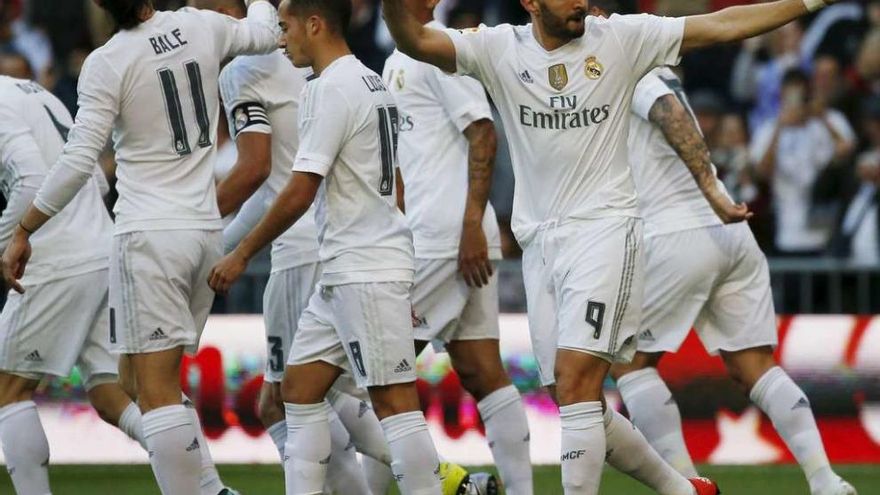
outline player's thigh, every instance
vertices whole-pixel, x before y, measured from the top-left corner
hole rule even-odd
[[[418,323],[414,329],[415,339],[424,342],[433,342],[435,350],[439,352],[443,350],[444,345],[456,336],[462,314],[470,295],[470,289],[459,275],[456,260],[442,259],[417,259],[416,264],[416,272],[415,283],[412,290],[412,306]]]
[[[133,354],[156,352],[182,347],[197,346],[201,328],[197,327],[192,306],[194,291],[208,290],[206,280],[197,285],[193,282],[203,270],[204,256],[217,256],[218,251],[206,251],[206,231],[179,230],[175,231],[151,231],[135,232],[114,236],[111,258],[110,289],[110,307],[115,319],[114,350],[120,353]],[[201,298],[208,297],[202,293]]]
[[[565,239],[555,260],[553,269],[559,319],[559,347],[606,357],[610,361],[630,361],[635,350],[634,337],[640,323],[644,287],[644,269],[641,220],[633,218],[610,218],[572,224],[562,232]]]
[[[523,278],[527,303],[527,314],[530,337],[537,364],[540,379],[543,386],[549,386],[555,383],[554,371],[558,339],[558,321],[556,307],[556,296],[552,281],[552,274],[551,267],[545,263],[541,241],[535,241],[524,249],[522,261]]]
[[[726,244],[731,264],[730,269],[719,283],[697,323],[697,329],[704,344],[709,351],[737,351],[768,346],[775,348],[778,344],[776,319],[770,283],[769,268],[766,259],[746,226],[724,227],[723,240]]]
[[[283,380],[285,362],[289,356],[300,318],[303,314],[316,285],[319,274],[318,264],[310,264],[271,273],[265,289],[263,300],[267,350],[267,362],[264,378],[268,382],[279,383]]]
[[[109,383],[118,383],[120,366],[118,355],[113,354],[110,341],[110,317],[106,294],[92,318],[91,328],[77,359],[77,366],[79,370],[85,387],[87,391],[97,386]],[[103,277],[106,285],[107,276],[106,270]]]
[[[199,246],[202,255],[190,281],[190,312],[192,316],[193,326],[199,339],[206,325],[216,294],[208,284],[209,277],[214,265],[220,260],[223,254],[223,247],[222,231],[201,231],[196,233],[193,244]],[[197,343],[189,347],[188,352],[192,353],[197,352]]]
[[[657,236],[645,239],[645,286],[642,318],[637,338],[637,348],[639,352],[650,354],[670,352],[677,352],[685,340],[711,295],[714,285],[727,263],[724,253],[714,242],[710,230],[714,228],[694,229]]]
[[[31,378],[36,378],[44,374],[65,376],[69,374],[93,328],[94,317],[106,305],[107,289],[107,270],[93,272],[27,287],[25,294],[11,292],[0,316],[0,369]]]
[[[350,373],[348,357],[333,325],[332,307],[327,292],[318,287],[311,296],[307,306],[299,320],[282,381],[282,395],[285,401],[301,398],[323,397],[334,382],[324,383],[326,365]],[[311,366],[316,363],[324,363],[318,368]]]
[[[349,284],[325,288],[331,301],[333,323],[349,359],[354,377],[360,387],[373,387],[415,382],[415,353],[413,343],[410,294],[411,283],[402,282],[381,282],[377,283]]]

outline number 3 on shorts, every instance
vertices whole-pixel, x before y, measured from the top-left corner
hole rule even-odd
[[[586,322],[593,326],[594,330],[593,338],[598,340],[600,338],[604,320],[606,305],[603,303],[592,301],[588,301],[586,316]]]

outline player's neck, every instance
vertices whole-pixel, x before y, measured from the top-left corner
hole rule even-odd
[[[344,39],[337,40],[333,40],[319,47],[314,54],[312,68],[315,74],[319,75],[337,59],[353,54]]]
[[[567,37],[564,38],[551,35],[542,30],[537,22],[533,21],[532,25],[533,35],[540,46],[549,52],[557,49],[573,41],[573,38]]]

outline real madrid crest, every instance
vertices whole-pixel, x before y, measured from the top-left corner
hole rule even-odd
[[[566,87],[569,81],[567,70],[565,64],[558,64],[550,67],[548,71],[549,82],[552,87],[558,91],[560,91]]]
[[[403,90],[405,86],[405,75],[404,70],[399,70],[394,78],[394,81],[398,91]]]
[[[602,75],[604,71],[604,67],[598,60],[595,56],[589,56],[585,61],[585,74],[588,79],[595,80],[599,79]]]
[[[248,109],[241,107],[235,109],[234,114],[234,128],[235,132],[241,131],[247,124],[249,120]]]

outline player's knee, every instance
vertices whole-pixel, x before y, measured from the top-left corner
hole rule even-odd
[[[613,364],[610,370],[610,374],[615,381],[627,374],[649,368],[657,368],[663,355],[662,353],[655,353],[651,354],[638,352],[630,363],[617,363]]]
[[[39,383],[38,379],[30,379],[23,377],[6,373],[0,372],[0,408],[14,403],[27,401],[32,399],[33,394]]]
[[[730,377],[743,391],[747,393],[767,371],[777,364],[773,356],[772,349],[768,348],[750,349],[744,351],[730,352],[722,352],[722,358],[728,371]]]
[[[380,420],[396,415],[420,410],[420,404],[414,382],[408,383],[374,387],[369,387],[369,392],[374,412]]]
[[[459,377],[463,388],[466,390],[478,401],[495,391],[510,384],[510,380],[500,361],[501,360],[487,359],[474,362],[456,363],[454,367]]]
[[[257,411],[259,419],[264,426],[268,427],[285,419],[285,414],[279,386],[267,382],[261,390],[257,405]]]
[[[568,405],[581,402],[601,401],[603,396],[603,383],[611,364],[597,356],[575,351],[561,351],[558,355],[555,369],[556,389],[557,402],[561,405]]]

